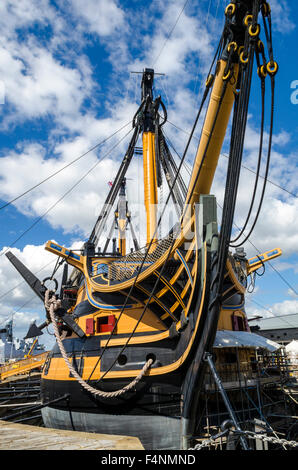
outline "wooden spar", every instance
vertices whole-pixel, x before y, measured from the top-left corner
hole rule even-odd
[[[147,243],[148,245],[153,237],[153,242],[157,238],[155,233],[157,225],[157,206],[158,202],[157,189],[157,174],[155,148],[155,135],[156,113],[156,105],[153,101],[153,93],[154,71],[155,70],[146,68],[143,73],[142,82],[142,101],[145,102],[144,118],[142,127],[143,135],[143,166],[144,176],[144,201],[146,213],[147,237]]]
[[[227,82],[226,89],[222,102],[221,99],[225,83],[223,79],[227,62],[221,59],[218,64],[213,87],[198,148],[191,177],[186,198],[186,204],[193,210],[193,205],[198,203],[201,194],[209,194],[226,132],[230,116],[234,102],[234,94],[236,90],[237,77],[238,73],[238,65],[234,63],[234,77]],[[212,131],[212,135],[208,145],[208,141]],[[220,110],[217,110],[221,103]],[[214,124],[215,118],[217,123]]]
[[[125,177],[120,188],[118,207],[118,209],[116,215],[118,221],[119,243],[119,251],[123,257],[126,255],[126,236],[127,214],[127,209],[126,194],[125,190],[126,182]]]
[[[147,243],[148,245],[153,237],[153,243],[156,239],[156,234],[155,234],[157,223],[157,206],[158,202],[157,187],[156,168],[155,151],[155,134],[151,132],[143,132],[143,157],[144,179],[144,199],[146,212],[147,228]]]

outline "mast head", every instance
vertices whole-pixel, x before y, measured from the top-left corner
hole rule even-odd
[[[142,92],[142,100],[147,98],[148,94],[152,100],[153,98],[153,94],[152,92],[154,80],[154,70],[149,68],[145,68],[143,72],[142,80],[141,84]]]
[[[121,196],[125,196],[126,194],[126,178],[124,177],[121,183],[120,188],[119,195]]]

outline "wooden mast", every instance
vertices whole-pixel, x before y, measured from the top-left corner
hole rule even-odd
[[[238,72],[238,65],[234,63],[233,72],[233,76],[227,80],[223,99],[221,100],[225,83],[224,79],[227,62],[221,59],[218,63],[212,91],[196,156],[186,199],[186,204],[189,204],[192,210],[194,204],[198,203],[201,194],[209,194],[223,143],[234,102]]]
[[[142,100],[146,100],[144,121],[143,126],[143,160],[144,182],[144,201],[146,213],[147,237],[147,244],[149,244],[152,238],[156,241],[157,211],[158,198],[157,187],[157,174],[155,148],[155,106],[153,102],[153,95],[152,90],[154,78],[154,70],[146,68],[143,73],[142,82]]]

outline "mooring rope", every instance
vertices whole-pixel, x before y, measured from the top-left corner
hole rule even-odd
[[[61,307],[61,300],[57,299],[55,295],[50,296],[50,292],[48,289],[45,294],[45,300],[44,304],[46,309],[49,313],[52,323],[53,323],[54,331],[58,346],[62,356],[70,372],[73,376],[80,384],[83,388],[93,394],[93,395],[105,398],[114,398],[122,395],[128,391],[133,389],[140,381],[145,375],[153,363],[153,359],[148,359],[143,368],[138,376],[133,379],[130,383],[121,389],[111,392],[106,392],[97,389],[88,384],[78,373],[70,362],[62,342],[59,332],[58,327],[55,316],[55,311]]]

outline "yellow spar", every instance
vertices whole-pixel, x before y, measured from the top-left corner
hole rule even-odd
[[[224,87],[224,74],[227,62],[221,59],[218,64],[215,78],[210,100],[203,127],[200,141],[196,156],[186,199],[186,204],[189,204],[192,210],[193,204],[198,203],[201,194],[209,194],[226,132],[230,116],[234,102],[234,94],[236,91],[236,86],[238,71],[238,65],[234,63],[234,74],[228,83],[218,114],[217,113]],[[205,157],[204,156],[208,141],[211,131],[212,134]],[[215,118],[216,122],[212,132]],[[203,157],[204,161],[200,170]]]
[[[147,225],[147,243],[148,245],[153,237],[153,242],[157,239],[155,232],[157,224],[157,206],[158,202],[157,187],[156,171],[155,148],[155,134],[151,132],[143,132],[143,157],[144,179],[144,199],[146,211]]]

